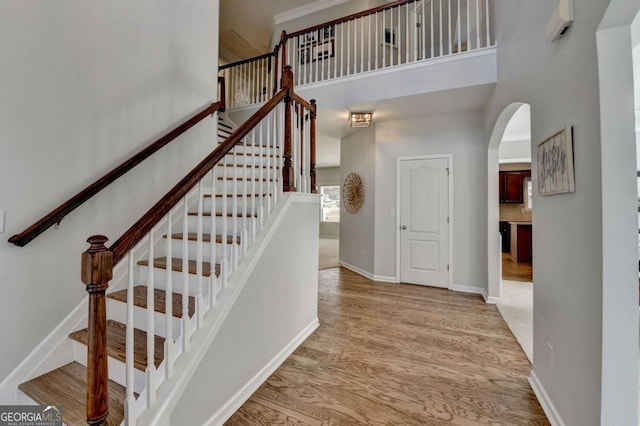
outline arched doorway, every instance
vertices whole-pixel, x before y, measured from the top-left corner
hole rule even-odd
[[[531,169],[531,116],[529,104],[518,102],[510,105],[502,112],[494,128],[488,151],[488,202],[489,236],[488,258],[489,284],[488,301],[496,304],[506,322],[527,356],[532,362],[533,354],[533,320],[532,215],[533,199]]]

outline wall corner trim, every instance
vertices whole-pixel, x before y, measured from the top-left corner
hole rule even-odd
[[[350,264],[342,261],[343,260],[339,260],[339,265],[348,269],[371,280],[375,281],[375,276],[371,273],[365,270]]]
[[[501,298],[499,297],[492,296],[488,296],[487,290],[483,289],[481,294],[483,297],[483,298],[487,304],[496,304],[500,302]]]
[[[226,403],[211,417],[204,423],[207,425],[221,425],[233,415],[251,396],[279,367],[318,327],[320,320],[316,317],[290,342],[270,361],[253,377]]]
[[[552,426],[565,426],[565,424],[543,386],[534,371],[532,370],[528,380],[535,394]]]

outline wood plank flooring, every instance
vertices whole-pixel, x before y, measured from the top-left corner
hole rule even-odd
[[[533,272],[532,263],[517,263],[512,260],[510,254],[506,253],[502,253],[502,278],[506,280],[526,282],[533,282]]]
[[[545,425],[549,424],[527,381],[531,366],[495,307],[484,303],[482,297],[418,286],[376,283],[343,268],[319,271],[319,308],[320,326],[225,424],[230,425],[338,425]]]

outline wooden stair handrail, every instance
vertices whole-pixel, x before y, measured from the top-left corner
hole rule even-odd
[[[114,265],[118,263],[138,242],[142,240],[163,217],[167,215],[172,208],[179,203],[198,182],[214,167],[263,119],[282,101],[289,96],[290,86],[285,86],[245,122],[234,131],[228,138],[203,160],[186,176],[177,184],[159,201],[150,209],[130,228],[115,242],[111,245],[110,250],[113,254]]]
[[[258,61],[262,59],[264,59],[275,56],[276,52],[274,50],[273,52],[269,52],[264,54],[249,58],[231,63],[219,66],[219,71],[248,63]]]
[[[121,164],[65,202],[22,232],[11,237],[8,241],[18,246],[23,247],[53,225],[58,224],[70,213],[146,159],[208,116],[219,110],[224,110],[224,101],[219,101],[211,104],[194,115]]]

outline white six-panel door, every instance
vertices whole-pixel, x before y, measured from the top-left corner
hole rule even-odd
[[[449,157],[399,160],[399,189],[400,255],[400,282],[449,288],[449,176]]]

